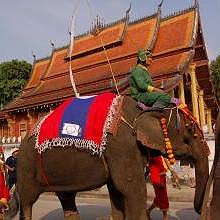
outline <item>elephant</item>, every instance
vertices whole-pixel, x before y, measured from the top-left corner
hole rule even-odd
[[[215,129],[215,153],[213,165],[214,166],[214,170],[213,189],[213,194],[211,204],[211,209],[210,213],[211,215],[211,219],[218,219],[220,215],[220,193],[219,189],[220,181],[220,143],[220,113],[218,113]]]
[[[209,173],[208,162],[208,148],[201,131],[196,123],[186,117],[184,113],[180,111],[174,106],[169,107],[162,112],[158,112],[144,111],[137,107],[137,102],[129,96],[125,96],[122,107],[122,115],[116,135],[108,134],[107,139],[106,149],[101,156],[89,154],[87,150],[77,149],[72,146],[66,146],[62,148],[53,147],[41,154],[41,160],[35,147],[36,141],[36,135],[31,135],[23,140],[20,149],[17,161],[17,193],[19,197],[20,205],[20,219],[32,219],[32,206],[41,193],[49,191],[56,192],[62,204],[64,211],[76,211],[75,204],[68,208],[68,201],[73,201],[77,192],[94,189],[107,184],[112,208],[112,218],[115,220],[144,220],[148,219],[146,211],[146,191],[144,175],[144,168],[146,164],[149,149],[160,150],[164,156],[167,156],[164,147],[164,138],[160,123],[160,117],[166,117],[171,119],[167,125],[169,137],[173,146],[173,152],[176,159],[185,159],[193,162],[195,166],[196,184],[194,203],[195,210],[200,213],[202,203],[206,184]],[[178,111],[181,124],[178,131],[175,126]]]

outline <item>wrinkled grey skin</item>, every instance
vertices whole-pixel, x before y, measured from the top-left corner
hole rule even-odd
[[[164,152],[164,140],[158,118],[162,117],[160,113],[147,112],[138,117],[135,130],[139,130],[144,133],[151,144],[148,146],[143,146],[142,141],[126,123],[121,122],[116,136],[109,135],[106,150],[103,155],[106,161],[108,176],[106,172],[106,168],[101,158],[97,156],[93,156],[87,152],[82,150],[78,150],[73,146],[67,146],[64,148],[53,148],[44,152],[42,155],[43,171],[46,175],[50,186],[47,185],[42,177],[42,170],[40,169],[39,158],[35,148],[36,137],[32,136],[25,139],[22,143],[21,149],[18,156],[17,169],[17,189],[20,201],[22,214],[21,219],[31,219],[32,213],[32,206],[42,192],[50,191],[59,192],[72,192],[76,193],[81,191],[94,189],[107,183],[111,202],[113,219],[122,220],[144,220],[148,219],[146,212],[146,193],[144,175],[144,164],[146,163],[147,147],[150,147]],[[208,176],[208,157],[204,150],[204,144],[201,140],[200,134],[197,138],[193,137],[194,132],[190,126],[186,128],[182,115],[181,118],[181,131],[177,132],[175,128],[175,113],[171,119],[168,129],[171,142],[173,146],[175,157],[178,159],[186,159],[194,162],[196,171],[196,189],[194,202],[196,211],[199,212],[203,201],[203,196],[206,183]],[[123,115],[128,122],[132,123],[137,115],[141,112],[137,107],[137,103],[131,97],[126,97],[123,106]]]

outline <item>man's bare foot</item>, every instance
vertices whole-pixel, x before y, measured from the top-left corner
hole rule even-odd
[[[167,211],[162,211],[163,213],[163,220],[168,220],[168,216]]]
[[[156,207],[154,203],[152,203],[152,204],[147,210],[149,214],[150,214],[152,210]]]
[[[76,211],[64,211],[64,216],[67,217],[75,215],[79,215],[80,214]]]

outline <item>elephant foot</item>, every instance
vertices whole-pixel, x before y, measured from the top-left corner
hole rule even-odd
[[[64,211],[64,219],[67,220],[80,220],[80,216],[78,212],[72,211]]]

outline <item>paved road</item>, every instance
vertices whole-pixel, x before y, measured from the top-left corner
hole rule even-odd
[[[77,198],[77,202],[81,217],[82,220],[101,220],[100,216],[101,217],[108,216],[110,215],[110,203],[108,199],[92,198]],[[33,210],[33,220],[63,220],[63,215],[61,207],[59,201],[55,198],[51,196],[42,196],[35,204]],[[169,216],[169,220],[198,220],[198,215],[194,211],[192,207],[192,203],[186,202],[171,202]],[[159,210],[152,211],[152,220],[161,220],[161,214]],[[19,218],[17,217],[13,220],[18,220]]]

